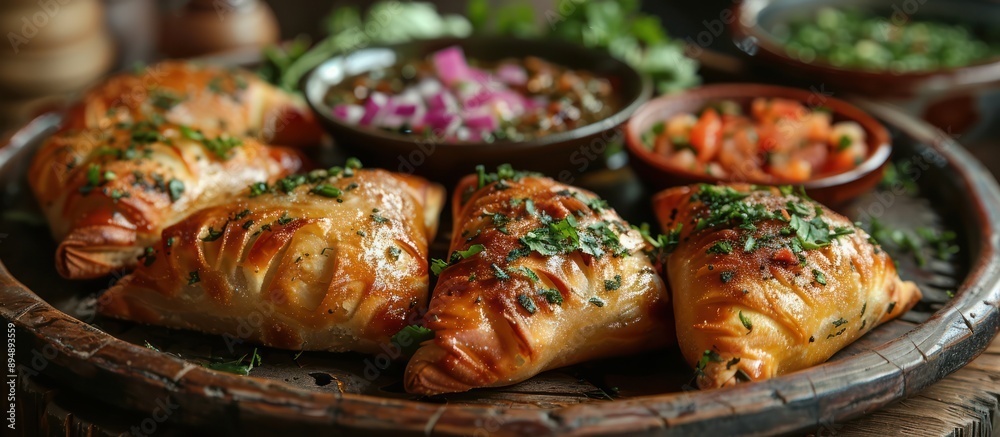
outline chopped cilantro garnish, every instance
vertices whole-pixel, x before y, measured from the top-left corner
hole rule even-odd
[[[185,186],[183,182],[177,179],[171,179],[167,184],[167,188],[171,201],[174,202],[178,201],[185,190]]]
[[[431,269],[434,274],[438,275],[446,268],[455,263],[473,256],[485,250],[485,247],[481,244],[470,245],[467,250],[460,250],[453,252],[448,261],[437,259],[431,259]]]
[[[268,192],[269,190],[268,184],[265,182],[257,182],[249,185],[249,197],[251,198],[259,196]]]
[[[531,297],[523,293],[517,296],[518,302],[529,314],[533,314],[537,311],[537,307]]]
[[[376,209],[371,210],[374,211],[370,215],[370,216],[376,223],[383,224],[389,222],[389,219],[382,216],[378,214],[380,210]]]
[[[613,279],[604,281],[605,291],[611,291],[618,290],[621,286],[622,276],[620,275],[615,275]]]
[[[496,264],[492,262],[491,267],[494,274],[494,277],[499,280],[506,280],[510,279],[510,275],[506,272]]]
[[[195,271],[193,271],[189,272],[188,279],[188,285],[192,285],[197,283],[201,281],[199,273],[196,269]]]
[[[560,292],[554,288],[549,289],[540,289],[539,294],[545,298],[548,303],[552,304],[561,305],[563,302],[563,298]]]
[[[719,354],[714,351],[710,350],[705,350],[702,355],[697,364],[695,370],[696,374],[703,375],[706,368],[709,362],[723,362],[722,358]]]
[[[405,355],[413,355],[423,342],[434,339],[434,332],[427,328],[417,325],[408,325],[392,336],[391,342],[400,347]]]
[[[293,221],[294,219],[289,217],[287,211],[284,211],[282,216],[276,222],[280,225],[285,225]]]
[[[742,311],[739,311],[738,315],[739,319],[744,327],[748,330],[748,333],[752,331],[753,327],[752,320],[747,316],[742,313]]]
[[[224,225],[218,232],[213,227],[209,226],[206,237],[201,238],[202,241],[207,242],[212,242],[217,240],[224,235],[225,227]]]
[[[707,251],[706,249],[706,254],[719,254],[724,255],[732,253],[732,246],[730,242],[725,240],[716,241]]]
[[[507,271],[510,273],[519,274],[528,278],[533,282],[538,282],[540,279],[535,272],[531,269],[527,267],[521,266],[516,267],[508,267]]]
[[[825,276],[821,271],[817,269],[813,269],[812,272],[814,276],[816,282],[823,286],[827,285],[827,282]]]

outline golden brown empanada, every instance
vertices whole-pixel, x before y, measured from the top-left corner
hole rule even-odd
[[[161,230],[198,208],[217,203],[242,190],[255,181],[273,181],[299,169],[302,161],[297,153],[288,149],[267,147],[251,139],[241,139],[224,135],[216,137],[183,126],[140,122],[122,124],[107,130],[63,131],[50,138],[39,150],[33,160],[28,179],[35,196],[45,213],[55,239],[60,242],[56,255],[57,270],[65,277],[79,279],[100,277],[116,269],[134,265],[143,248],[158,240]]]
[[[150,324],[224,334],[284,349],[376,352],[397,332],[417,318],[426,304],[428,292],[428,243],[433,239],[444,198],[443,188],[417,177],[400,175],[381,170],[357,170],[350,168],[332,174],[322,170],[305,176],[290,176],[269,188],[259,183],[228,204],[203,209],[164,231],[162,240],[148,249],[143,262],[99,299],[99,312],[104,315]]]
[[[687,361],[696,368],[700,388],[728,386],[738,382],[762,380],[819,364],[876,326],[908,311],[922,296],[914,283],[901,281],[889,256],[862,230],[843,217],[790,190],[742,185],[720,186],[702,185],[665,190],[654,198],[654,208],[663,229],[677,245],[667,259],[667,274],[674,304],[679,345]]]
[[[322,132],[309,108],[301,98],[268,84],[249,71],[177,61],[164,61],[133,72],[114,76],[87,92],[81,101],[70,109],[63,123],[65,129],[75,130],[90,129],[110,129],[115,123],[160,120],[197,129],[212,135],[227,133],[233,136],[249,136],[270,144],[309,145],[318,143]]]
[[[411,359],[405,371],[405,389],[411,393],[432,394],[464,391],[479,387],[503,386],[523,381],[543,371],[591,359],[632,353],[673,343],[671,316],[664,284],[642,251],[646,244],[641,236],[594,194],[538,176],[516,173],[503,167],[498,175],[467,176],[459,185],[453,198],[455,228],[450,249],[450,264],[440,274],[426,317],[426,327],[434,332],[434,339],[424,342]]]

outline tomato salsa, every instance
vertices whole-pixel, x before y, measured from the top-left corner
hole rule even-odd
[[[864,129],[858,123],[851,121],[833,122],[831,113],[823,108],[810,109],[795,100],[757,98],[752,101],[748,114],[734,101],[724,100],[705,107],[698,114],[686,113],[676,115],[655,125],[642,136],[643,143],[650,150],[667,158],[670,163],[678,168],[715,177],[752,182],[800,182],[851,170],[863,162],[869,150]]]

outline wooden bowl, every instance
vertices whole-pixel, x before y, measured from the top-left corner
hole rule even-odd
[[[696,183],[744,182],[779,185],[781,181],[749,180],[745,178],[718,178],[674,166],[665,156],[655,153],[644,146],[641,137],[655,124],[680,113],[696,113],[709,104],[723,100],[731,100],[741,105],[748,112],[751,101],[757,97],[797,100],[808,107],[822,106],[830,109],[833,115],[833,121],[854,121],[860,124],[865,131],[869,147],[867,158],[850,171],[792,184],[803,186],[811,197],[830,206],[842,204],[868,191],[882,179],[884,167],[891,154],[891,145],[888,132],[879,122],[858,108],[844,101],[818,93],[800,89],[758,84],[716,84],[693,89],[681,93],[659,97],[650,101],[637,110],[626,126],[626,145],[632,167],[647,186],[655,190]]]
[[[492,169],[503,163],[512,164],[515,168],[545,172],[566,181],[589,169],[602,168],[603,162],[596,162],[602,155],[606,147],[620,136],[620,127],[637,108],[649,98],[652,92],[651,81],[630,66],[614,58],[606,51],[586,48],[558,40],[528,40],[506,37],[475,37],[466,39],[447,38],[360,49],[346,55],[330,59],[313,70],[305,79],[304,88],[306,99],[337,142],[368,164],[408,174],[415,173],[449,185],[472,171],[478,163]],[[435,52],[451,46],[460,46],[470,59],[488,61],[535,56],[568,68],[589,71],[610,81],[621,102],[621,109],[604,120],[565,131],[520,142],[500,141],[492,143],[478,142],[441,142],[348,124],[333,116],[332,109],[324,100],[328,89],[351,76],[391,66],[405,60],[422,59]]]

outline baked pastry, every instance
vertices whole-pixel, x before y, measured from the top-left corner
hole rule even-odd
[[[514,172],[504,166],[495,174],[472,175],[463,179],[453,195],[454,230],[448,260],[434,263],[441,272],[424,321],[435,337],[421,344],[405,369],[405,389],[410,393],[431,394],[466,391],[472,388],[502,386],[522,381],[546,370],[601,357],[628,354],[673,343],[671,314],[663,282],[643,253],[646,243],[637,231],[631,229],[606,203],[591,193],[540,176]]]
[[[60,244],[56,253],[56,266],[60,274],[68,278],[81,279],[100,277],[120,268],[134,266],[144,247],[158,240],[162,229],[174,223],[195,209],[221,202],[256,181],[273,181],[299,169],[302,161],[297,152],[288,149],[267,147],[254,140],[223,135],[214,137],[189,127],[143,121],[134,123],[121,123],[108,130],[93,129],[63,131],[50,138],[39,150],[33,160],[28,178],[31,187],[48,220],[53,235]]]
[[[653,201],[658,220],[676,247],[666,260],[666,269],[675,311],[678,342],[685,358],[696,370],[698,387],[705,388],[728,386],[740,382],[761,380],[817,365],[873,328],[904,313],[919,301],[922,295],[914,283],[901,281],[892,260],[864,231],[854,226],[848,219],[787,188],[759,187],[747,185],[701,185],[669,189],[658,194]]]
[[[201,210],[164,231],[161,240],[146,250],[142,264],[100,297],[98,308],[103,315],[150,324],[222,334],[284,349],[377,352],[393,335],[418,318],[428,299],[428,244],[433,239],[444,198],[444,188],[417,177],[401,175],[382,170],[357,170],[352,166],[345,169],[322,170],[279,180],[275,185],[257,184],[229,203]]]
[[[164,61],[135,71],[114,76],[88,91],[79,103],[71,107],[63,123],[64,128],[70,130],[93,129],[110,129],[117,123],[134,123],[140,121],[165,121],[173,124],[188,126],[214,136],[224,133],[237,137],[250,136],[266,144],[310,145],[319,143],[322,132],[315,118],[301,97],[286,92],[265,82],[249,71],[177,61]]]

